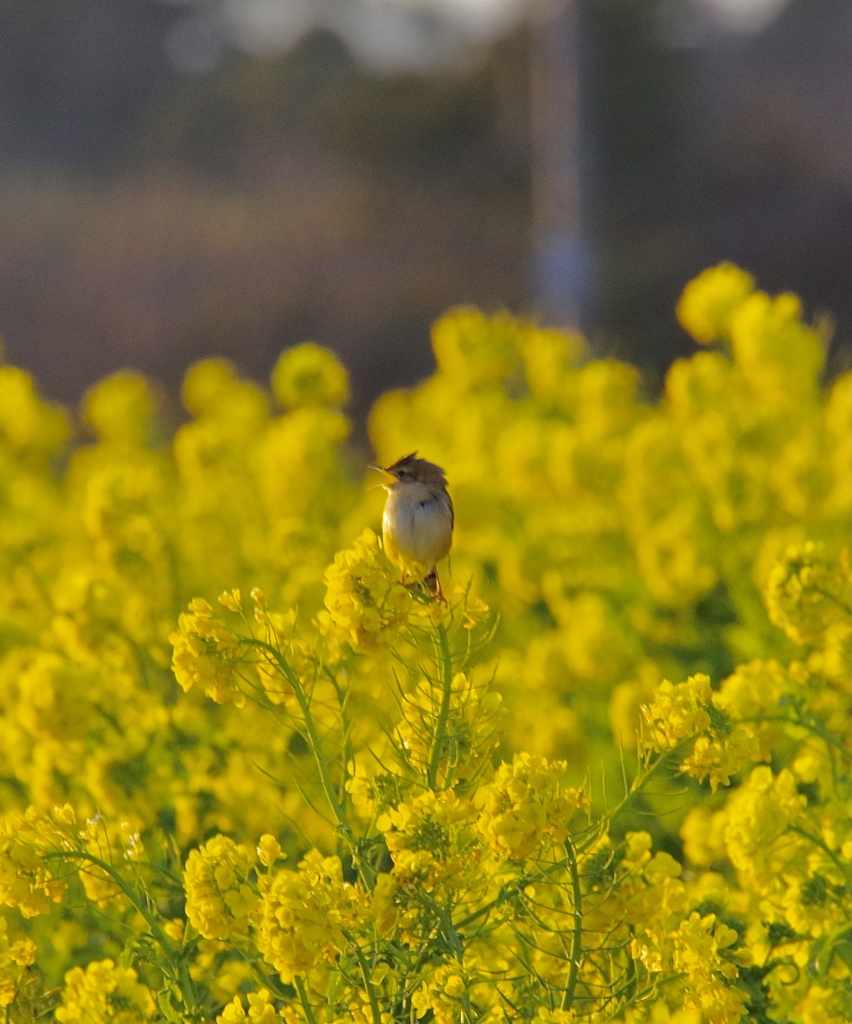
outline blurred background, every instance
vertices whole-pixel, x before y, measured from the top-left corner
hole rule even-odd
[[[8,360],[33,371],[46,395],[69,401],[106,373],[132,365],[176,390],[185,367],[200,356],[227,355],[245,374],[265,380],[281,348],[308,339],[336,349],[352,372],[357,416],[387,387],[413,383],[431,371],[429,324],[453,303],[533,315],[549,325],[583,325],[597,353],[631,359],[658,381],[671,360],[693,348],[673,318],[681,286],[699,269],[726,258],[740,263],[769,291],[796,290],[812,316],[833,314],[832,365],[849,365],[852,314],[852,2],[841,0],[42,0],[0,0],[0,331]]]

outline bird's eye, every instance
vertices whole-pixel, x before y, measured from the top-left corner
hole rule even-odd
[[[410,477],[410,471],[407,469],[400,469],[397,473],[398,478],[401,480],[406,479]]]

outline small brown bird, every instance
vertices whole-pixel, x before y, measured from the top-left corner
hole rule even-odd
[[[447,556],[451,547],[454,522],[454,508],[449,495],[444,470],[439,466],[419,457],[414,452],[385,467],[374,467],[394,478],[393,482],[386,485],[387,497],[383,515],[383,529],[384,549],[389,559],[402,570],[401,583],[405,583],[409,575],[426,584],[432,594],[440,600],[444,600],[436,563]]]

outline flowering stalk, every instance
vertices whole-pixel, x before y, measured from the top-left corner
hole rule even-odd
[[[453,675],[452,657],[446,627],[442,624],[437,624],[436,629],[440,654],[441,686],[441,701],[434,728],[432,745],[427,770],[427,781],[430,788],[436,790],[438,785],[438,774],[441,760],[445,753],[446,733],[450,710]],[[445,782],[449,786],[449,778]]]
[[[147,903],[125,880],[122,875],[107,862],[88,851],[82,850],[63,850],[43,854],[46,860],[55,858],[86,861],[94,865],[107,875],[116,886],[144,918],[152,934],[165,956],[173,977],[178,984],[183,997],[184,1005],[192,1020],[196,1018],[199,1011],[194,983],[188,969],[186,960],[175,948],[173,943],[165,933],[158,917],[152,912]]]
[[[293,983],[299,998],[299,1001],[309,1024],[317,1024],[317,1022],[304,981],[298,974],[294,979]]]
[[[582,904],[582,893],[577,859],[571,839],[567,839],[564,844],[571,881],[573,925],[568,974],[561,1002],[561,1008],[568,1011],[573,1005],[575,992],[582,951],[582,935],[583,927]]]
[[[308,744],[317,766],[323,791],[334,816],[338,830],[349,849],[367,886],[371,886],[375,878],[375,871],[362,855],[360,846],[348,821],[345,810],[333,781],[321,738],[312,713],[310,701],[299,679],[279,649],[263,640],[244,636],[241,640],[246,646],[258,648],[274,661],[289,683],[297,700],[308,737]]]
[[[382,1016],[375,989],[372,982],[370,971],[363,954],[356,941],[353,937],[344,932],[345,936],[358,963],[365,990],[368,995],[373,1024],[382,1024]]]

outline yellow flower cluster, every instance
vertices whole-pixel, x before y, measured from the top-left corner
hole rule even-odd
[[[723,923],[716,921],[715,915],[709,914],[702,917],[694,911],[688,919],[680,924],[674,936],[673,968],[685,976],[688,990],[684,1002],[685,1009],[697,1008],[709,1024],[722,1024],[743,1018],[746,1014],[747,995],[744,991],[725,984],[725,980],[738,976],[736,965],[725,958],[726,950],[739,940],[738,933]]]
[[[452,791],[438,793],[428,791],[386,810],[377,820],[376,827],[383,835],[394,864],[391,874],[394,881],[402,885],[414,883],[431,893],[437,886],[452,889],[470,884],[470,875],[477,870],[481,855],[474,842],[471,827],[476,813],[470,801],[461,799]]]
[[[675,685],[665,679],[656,690],[653,703],[642,710],[645,720],[652,729],[652,740],[658,749],[665,750],[675,747],[681,740],[692,737],[708,729],[711,722],[709,711],[711,697],[710,678],[701,673]]]
[[[852,632],[852,581],[848,561],[848,552],[844,550],[842,563],[835,565],[827,558],[823,546],[810,541],[802,545],[790,545],[769,575],[766,587],[766,604],[771,621],[785,632],[790,639],[799,644],[812,643],[819,640],[834,626],[846,624],[846,633]]]
[[[754,290],[754,281],[752,277],[731,263],[723,263],[716,267],[707,269],[686,286],[677,306],[677,317],[682,326],[701,344],[707,344],[725,337],[729,330],[730,316]]]
[[[317,851],[311,851],[298,866],[298,871],[283,869],[272,877],[263,893],[259,914],[257,947],[264,958],[278,973],[282,981],[289,982],[297,975],[308,974],[319,962],[333,962],[344,946],[342,927],[357,920],[360,908],[354,889],[342,880],[342,865],[338,857],[324,857]]]
[[[261,989],[257,992],[248,993],[248,1012],[244,1007],[243,1002],[239,995],[235,996],[233,1000],[216,1019],[217,1024],[273,1024],[280,1019],[274,1003],[270,1001],[270,992],[266,989]]]
[[[0,998],[11,1019],[133,1020],[378,1024],[429,1017],[450,1024],[621,1022],[628,1024],[843,1024],[852,1018],[848,921],[852,919],[849,732],[852,625],[848,549],[852,520],[852,373],[826,376],[824,339],[792,295],[767,296],[743,270],[723,263],[686,286],[677,317],[703,349],[671,366],[657,400],[631,366],[590,357],[581,339],[511,318],[458,308],[434,325],[435,374],[416,387],[382,395],[369,417],[369,437],[382,464],[415,449],[446,468],[457,515],[447,604],[401,584],[380,543],[381,502],[349,437],[347,373],[333,355],[310,343],[283,353],[265,389],[221,359],[203,360],[188,370],[181,393],[189,418],[169,438],[154,389],[139,373],[120,372],[90,389],[76,417],[44,400],[23,371],[0,366],[0,922]]]
[[[70,846],[66,840],[66,825],[73,822],[73,812],[67,808],[56,808],[52,814],[42,814],[30,807],[25,814],[13,814],[0,821],[0,904],[19,909],[22,915],[27,918],[49,913],[52,903],[60,902],[68,888],[56,866],[45,859],[45,853]]]
[[[348,376],[345,369],[331,353],[316,344],[304,343],[284,352],[276,363],[271,375],[271,386],[276,399],[283,408],[289,409],[312,405],[338,407],[346,406],[349,396]]]
[[[588,810],[589,800],[582,790],[562,785],[567,766],[565,762],[550,762],[540,756],[521,753],[514,756],[512,763],[501,765],[490,782],[477,791],[474,801],[480,812],[475,827],[491,849],[500,856],[521,860],[535,855],[541,848],[545,835],[557,844],[565,841],[570,821],[578,809]]]
[[[456,778],[468,778],[479,770],[497,742],[497,725],[502,708],[500,696],[489,687],[479,684],[467,673],[459,672],[454,675],[446,688],[436,686],[433,679],[423,676],[404,696],[395,731],[399,749],[403,751],[406,764],[422,772],[433,771],[436,778],[448,785]],[[434,726],[439,720],[441,710],[444,723],[440,736],[435,734]]]
[[[118,967],[112,959],[90,962],[85,970],[76,967],[66,973],[61,1005],[55,1010],[55,1018],[63,1024],[135,1024],[154,1019],[156,1012],[156,1006],[150,990],[140,982],[135,969]]]
[[[418,606],[411,592],[395,580],[381,554],[380,541],[372,530],[364,531],[351,548],[338,552],[324,575],[326,586],[325,604],[326,614],[319,619],[331,638],[338,637],[358,651],[372,650],[390,643],[407,627],[410,617]]]
[[[255,891],[245,882],[255,863],[255,852],[219,834],[188,855],[184,875],[184,886],[186,893],[186,914],[189,921],[203,937],[223,940],[247,933],[249,918],[258,903]]]
[[[449,965],[441,965],[431,976],[414,994],[411,1001],[413,1010],[418,1014],[418,1019],[431,1011],[433,1019],[439,1024],[453,1024],[465,1015],[464,997],[467,991],[467,985],[462,975],[456,967]]]
[[[233,702],[238,708],[246,702],[239,688],[237,667],[242,659],[240,640],[222,620],[214,617],[212,607],[204,599],[196,598],[190,602],[189,612],[179,615],[179,628],[169,636],[174,648],[172,663],[174,675],[185,692],[197,685],[212,699],[219,703]]]
[[[12,940],[8,933],[8,926],[4,918],[0,918],[0,1006],[5,1007],[13,1003],[21,988],[25,986],[26,976],[24,969],[35,963],[37,952],[36,944],[29,938]]]

